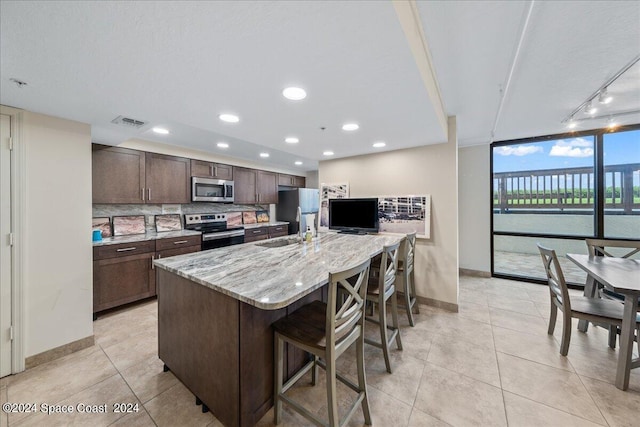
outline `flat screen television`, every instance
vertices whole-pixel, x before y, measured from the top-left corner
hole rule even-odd
[[[359,233],[361,234],[374,232],[378,232],[379,228],[378,205],[378,198],[354,198],[350,199],[329,199],[329,227],[330,229],[348,233]]]

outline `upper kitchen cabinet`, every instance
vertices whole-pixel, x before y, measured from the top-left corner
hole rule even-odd
[[[233,167],[229,165],[208,162],[197,160],[191,160],[191,176],[202,177],[206,177],[225,180],[233,180]]]
[[[134,150],[93,144],[92,149],[92,199],[93,203],[144,203],[145,197],[144,193],[145,183],[145,153]]]
[[[190,203],[190,160],[185,158],[149,153],[124,148],[94,145],[92,155],[92,175],[93,203],[100,204],[119,203],[123,204],[140,203]]]
[[[277,174],[272,172],[237,167],[233,167],[233,172],[234,180],[235,198],[234,202],[240,204],[266,204],[277,203],[278,197]]]
[[[190,159],[180,157],[170,156],[152,153],[146,153],[146,203],[189,203],[191,199],[190,194],[190,187],[189,183],[191,174],[190,169]]]
[[[233,169],[235,197],[234,198],[234,203],[241,204],[253,204],[257,203],[257,170],[238,167],[234,167]]]
[[[296,188],[305,188],[306,182],[306,178],[304,177],[285,174],[278,174],[278,186],[284,186]]]
[[[278,202],[278,181],[276,173],[258,170],[257,175],[258,204],[274,204]]]

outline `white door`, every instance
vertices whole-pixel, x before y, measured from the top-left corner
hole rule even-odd
[[[12,261],[12,252],[9,239],[9,235],[11,231],[11,215],[10,156],[9,144],[10,134],[10,117],[6,115],[0,115],[1,119],[0,126],[0,378],[11,374],[11,358],[12,350],[10,330],[11,324],[11,308],[12,302],[11,293]]]

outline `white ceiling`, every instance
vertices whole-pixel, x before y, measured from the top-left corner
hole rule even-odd
[[[446,140],[391,1],[279,2],[91,2],[16,2],[0,1],[0,103],[92,124],[92,140],[113,145],[134,138],[188,147],[301,171],[315,169],[325,150],[332,150],[339,157],[439,143]],[[458,116],[458,135],[461,146],[565,131],[562,120],[640,51],[640,1],[612,2],[429,1],[417,6],[447,114]],[[619,79],[614,101],[608,107],[611,111],[640,110],[640,81],[636,69]],[[109,123],[119,114],[149,122],[142,130],[132,130]],[[308,98],[297,103],[282,98],[282,88],[295,84],[307,89]],[[217,120],[222,111],[239,114],[242,122],[232,125]],[[358,132],[346,133],[339,128],[349,120],[361,124]],[[151,126],[166,126],[172,133],[162,137],[151,132]],[[619,118],[621,123],[639,123],[640,113]],[[583,121],[582,128],[602,128],[604,121]],[[286,136],[298,136],[301,143],[292,146],[283,142]],[[383,150],[372,149],[372,143],[381,140],[388,144]],[[214,145],[221,140],[231,144],[224,153]],[[19,89],[9,78],[24,80],[29,85]],[[270,159],[258,158],[259,151],[269,151]],[[502,105],[500,89],[508,85]],[[294,160],[303,160],[303,166],[293,166]]]

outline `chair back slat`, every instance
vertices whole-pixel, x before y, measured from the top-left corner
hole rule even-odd
[[[407,234],[404,243],[404,248],[403,261],[404,267],[406,270],[406,274],[411,273],[414,267],[415,248],[416,242],[416,232],[412,232],[414,233]]]
[[[586,239],[586,242],[590,256],[602,256],[624,258],[631,258],[640,252],[640,241],[638,240],[633,241],[621,240],[599,239]],[[610,251],[613,249],[628,249],[630,250],[627,252],[616,254]]]
[[[381,274],[380,274],[378,287],[381,293],[388,291],[394,285],[398,268],[399,250],[400,242],[395,244],[386,246],[383,247],[382,257],[380,267]]]
[[[344,271],[329,274],[328,302],[326,316],[327,345],[335,344],[335,342],[352,332],[356,326],[362,324],[369,273],[370,259],[367,260],[354,267]],[[338,289],[341,289],[341,295],[346,296],[341,301],[338,297]]]
[[[568,288],[559,262],[555,250],[550,249],[538,244],[537,245],[541,255],[547,278],[552,300],[553,300],[570,311],[570,301],[568,293]]]

